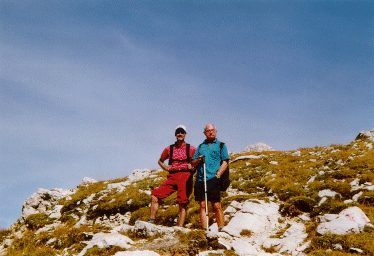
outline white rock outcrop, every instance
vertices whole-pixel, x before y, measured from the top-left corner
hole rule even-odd
[[[252,145],[248,145],[244,150],[246,152],[258,152],[269,151],[273,151],[275,150],[271,147],[261,142],[259,142],[257,143]]]
[[[56,209],[55,207],[59,200],[73,194],[73,192],[69,190],[59,189],[53,189],[51,190],[40,188],[28,198],[24,202],[22,206],[22,213],[20,218],[20,222],[23,223],[26,218],[31,214],[44,213],[48,215],[52,215],[52,217],[59,217],[60,215],[59,211],[62,206],[60,206]]]
[[[370,130],[372,131],[361,131],[357,137],[356,136],[356,140],[361,139],[367,139],[373,141],[374,141],[374,129]]]

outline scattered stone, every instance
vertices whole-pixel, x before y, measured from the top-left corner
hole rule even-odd
[[[363,250],[356,248],[350,248],[350,252],[357,253],[363,253]]]
[[[339,193],[329,190],[326,189],[326,190],[319,191],[318,196],[322,198],[325,197],[333,198]]]
[[[297,151],[295,152],[290,155],[295,156],[301,157],[299,156],[301,156],[301,152],[299,151]]]
[[[263,155],[254,156],[256,155],[249,155],[245,156],[242,156],[238,157],[230,162],[235,162],[240,160],[253,159],[259,159],[263,157],[267,157]]]

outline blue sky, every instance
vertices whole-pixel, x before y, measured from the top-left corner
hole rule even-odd
[[[183,123],[188,129],[186,141],[196,146],[204,139],[203,128],[206,123],[216,123],[219,139],[226,143],[230,152],[241,152],[247,145],[262,142],[278,150],[293,150],[298,148],[350,143],[360,131],[374,129],[374,1],[181,1],[52,1],[21,1],[1,1],[0,50],[0,160],[1,164],[0,187],[0,228],[6,228],[20,216],[23,201],[39,188],[75,188],[85,176],[101,180],[125,177],[138,168],[158,169],[157,161],[163,149],[174,141],[174,128]]]

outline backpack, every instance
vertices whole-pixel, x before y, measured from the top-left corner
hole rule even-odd
[[[170,145],[170,154],[169,161],[168,165],[171,166],[171,165],[174,160],[173,158],[172,160],[173,155],[173,151],[175,144],[171,144],[173,145]],[[190,144],[186,143],[186,150],[187,158],[187,162],[190,163]]]
[[[225,171],[222,174],[220,178],[220,190],[225,192],[230,185],[229,170],[229,162],[227,162],[227,167]],[[224,144],[222,141],[220,144],[220,155],[222,150]],[[224,161],[221,161],[221,165],[222,163]]]
[[[229,169],[229,163],[226,164],[228,164],[225,171],[222,174],[219,180],[220,182],[220,191],[226,191],[229,186],[230,186]],[[220,155],[221,155],[224,144],[223,142],[220,142]],[[223,160],[221,160],[220,165],[222,164]],[[199,149],[202,144],[200,144],[198,148]]]

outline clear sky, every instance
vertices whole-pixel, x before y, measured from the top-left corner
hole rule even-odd
[[[293,150],[298,148],[350,143],[361,130],[370,131],[374,126],[374,1],[264,1],[183,0],[167,1],[106,1],[58,0],[10,1],[2,0],[0,4],[1,11],[0,40],[0,172],[0,228],[6,228],[20,216],[23,201],[39,188],[75,188],[86,177],[102,180],[125,177],[138,168],[156,169],[158,159],[163,149],[175,141],[174,130],[179,123],[188,126],[186,141],[196,146],[204,140],[203,128],[206,123],[215,123],[218,131],[218,139],[225,142],[230,152],[242,152],[247,145],[263,142],[277,150]]]

